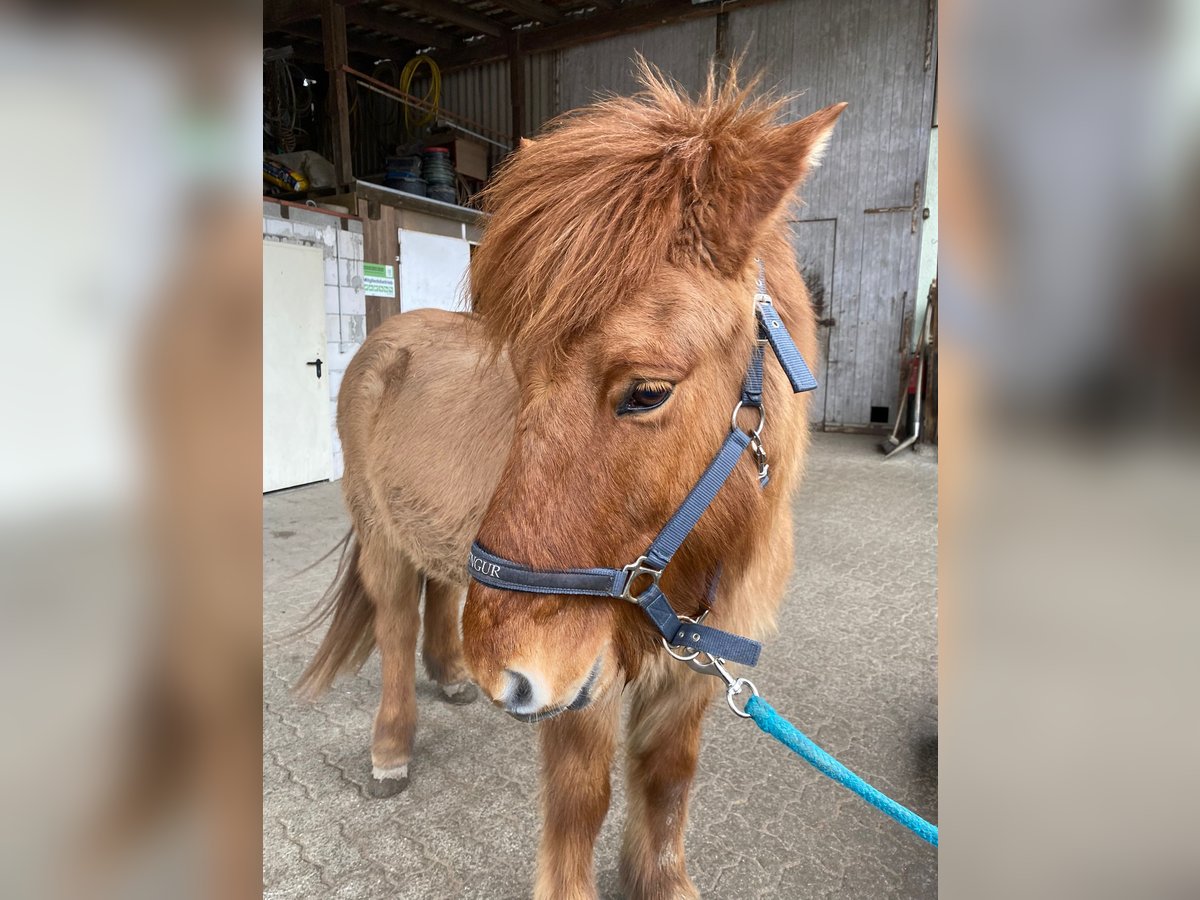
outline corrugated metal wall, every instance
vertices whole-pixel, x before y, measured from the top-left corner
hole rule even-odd
[[[611,38],[562,51],[560,95],[563,111],[591,103],[600,92],[611,92],[628,95],[636,90],[634,57],[639,52],[693,93],[705,85],[709,63],[716,50],[716,18],[706,18]]]
[[[506,140],[511,136],[512,125],[509,70],[508,61],[500,61],[459,71],[443,77],[441,104],[446,111],[472,120],[504,136]],[[557,53],[545,53],[525,57],[525,103],[524,130],[531,135],[558,112],[558,76],[559,62]],[[503,157],[503,151],[492,147],[494,163]]]
[[[509,72],[507,62],[500,62],[474,67],[442,77],[441,107],[448,112],[467,118],[503,135],[510,135],[511,126]]]
[[[526,65],[525,94],[525,116],[524,126],[527,134],[535,134],[543,124],[560,112],[559,86],[561,60],[558,52],[533,55],[527,58]]]

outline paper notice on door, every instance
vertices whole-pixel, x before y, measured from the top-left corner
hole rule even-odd
[[[363,263],[363,281],[365,293],[372,296],[395,298],[395,292],[394,267],[390,265]]]

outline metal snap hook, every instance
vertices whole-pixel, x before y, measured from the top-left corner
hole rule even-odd
[[[761,438],[757,433],[751,437],[750,448],[753,454],[758,471],[760,481],[765,485],[768,478],[769,468],[768,458]]]
[[[706,652],[694,651],[689,655],[682,656],[674,654],[664,638],[664,644],[672,657],[686,663],[696,672],[720,678],[727,686],[726,699],[728,707],[740,718],[753,718],[735,703],[734,697],[739,696],[747,687],[753,697],[759,696],[758,690],[752,681],[744,677],[734,677],[725,666],[725,660]]]
[[[738,708],[734,701],[734,697],[741,694],[745,687],[749,688],[753,697],[758,697],[759,693],[754,683],[743,677],[739,677],[733,683],[729,685],[726,696],[727,703],[731,710],[739,717],[748,719],[753,717],[750,714]]]

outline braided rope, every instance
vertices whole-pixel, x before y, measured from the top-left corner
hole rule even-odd
[[[854,792],[868,803],[901,824],[935,847],[938,847],[938,828],[879,791],[830,755],[785,719],[768,703],[756,695],[750,698],[746,706],[746,711],[763,732],[774,737],[830,779]]]

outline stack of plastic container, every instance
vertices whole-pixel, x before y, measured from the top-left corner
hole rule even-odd
[[[427,197],[449,203],[457,202],[456,183],[456,174],[449,158],[449,149],[442,147],[429,147],[422,153],[422,174],[427,187]]]
[[[427,183],[422,177],[422,158],[416,154],[398,157],[387,157],[386,164],[385,184],[390,187],[421,196],[427,196]]]

